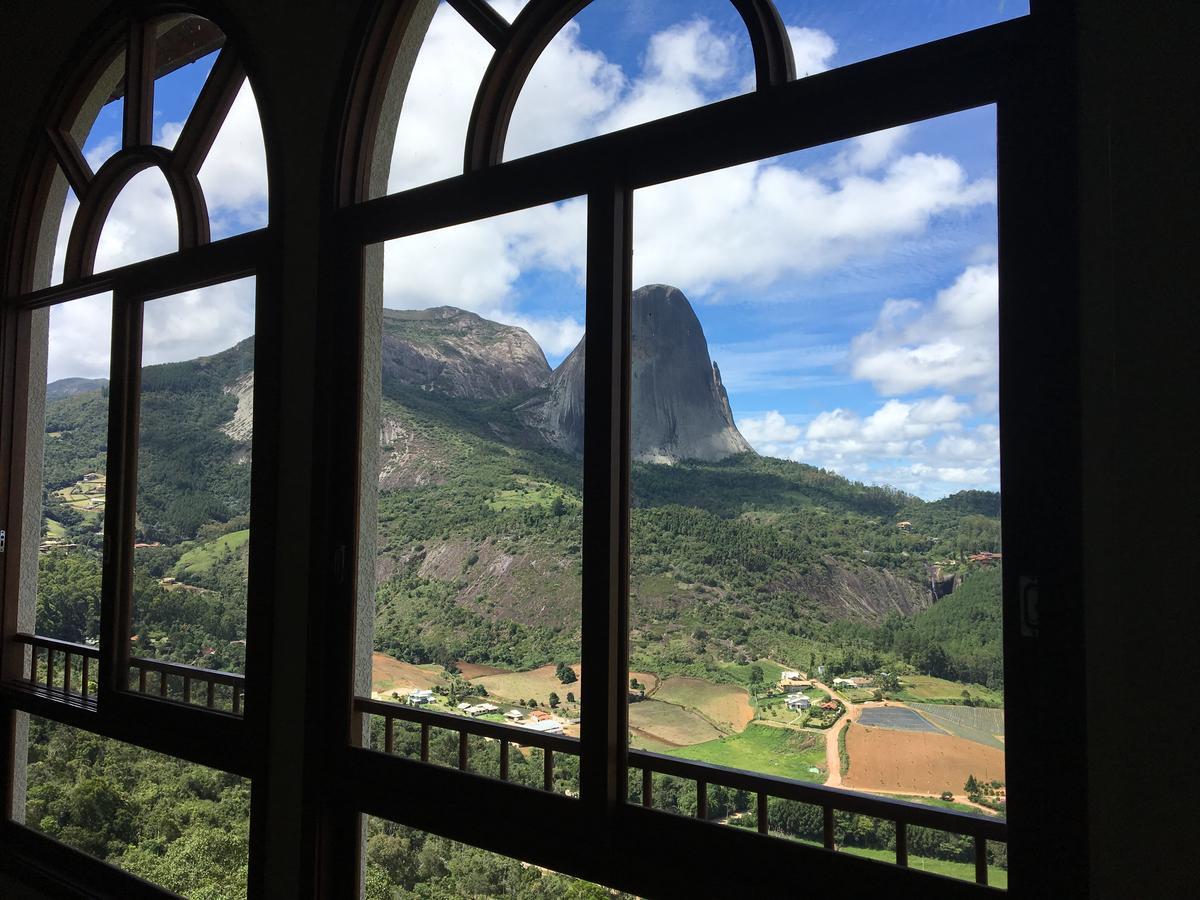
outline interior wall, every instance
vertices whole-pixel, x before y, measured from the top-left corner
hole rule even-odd
[[[1198,521],[1194,433],[1197,425],[1200,316],[1195,133],[1200,133],[1192,84],[1196,11],[1191,3],[1102,0],[1080,4],[1082,252],[1079,263],[1083,273],[1084,497],[1087,670],[1078,674],[1089,696],[1087,742],[1072,734],[1047,734],[1047,740],[1074,742],[1089,760],[1088,769],[1061,775],[1089,782],[1088,828],[1095,897],[1178,896],[1195,882],[1191,856],[1199,838],[1191,803],[1195,753],[1185,739],[1195,675]],[[272,220],[279,225],[284,249],[280,444],[289,451],[279,462],[277,596],[288,598],[288,614],[275,617],[275,647],[308,647],[309,571],[293,564],[316,553],[309,531],[311,490],[308,456],[321,375],[312,364],[318,331],[319,295],[319,215],[327,146],[324,136],[354,26],[368,0],[306,5],[302,16],[288,0],[229,0],[212,13],[248,53],[268,141],[283,163],[271,185]],[[6,13],[0,32],[0,98],[4,138],[0,143],[0,232],[6,245],[20,163],[48,92],[101,6],[92,0],[47,0]],[[305,718],[307,669],[303,653],[278,653],[271,679],[290,688],[274,694],[272,757],[267,782],[267,882],[272,896],[297,896],[312,873],[310,825],[297,812],[297,785],[304,783]],[[1071,703],[1071,685],[1047,687],[1047,702]]]

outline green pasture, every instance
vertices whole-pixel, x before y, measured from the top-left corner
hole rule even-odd
[[[180,573],[199,574],[206,572],[227,552],[236,552],[247,544],[250,534],[249,528],[230,533],[192,548],[181,556],[176,568]]]
[[[742,733],[703,743],[667,751],[672,755],[729,767],[812,782],[822,783],[826,780],[825,735],[760,725],[750,724]],[[820,769],[819,773],[809,772],[812,767]]]

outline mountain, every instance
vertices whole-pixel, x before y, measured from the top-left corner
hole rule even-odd
[[[108,378],[91,378],[69,377],[50,382],[46,388],[46,401],[59,400],[68,397],[95,392],[99,391],[108,385]]]
[[[637,671],[719,666],[740,659],[806,659],[833,646],[848,659],[920,659],[922,671],[995,681],[1000,668],[997,616],[980,617],[998,603],[999,582],[968,557],[1000,548],[999,495],[971,491],[931,504],[892,489],[862,485],[815,467],[753,454],[733,423],[729,403],[696,316],[682,292],[652,284],[634,295],[633,419],[635,461],[631,475],[630,556],[630,648]],[[384,311],[379,439],[376,648],[411,662],[463,660],[521,668],[578,658],[582,583],[582,344],[552,374],[537,344],[525,331],[446,307],[422,312]],[[156,578],[171,575],[205,590],[163,593],[161,607],[144,601],[137,610],[167,616],[149,632],[171,638],[177,659],[190,663],[209,636],[235,635],[244,612],[254,351],[252,338],[213,356],[144,368],[137,510],[139,553]],[[104,469],[108,396],[97,386],[47,402],[46,508],[56,533],[98,559],[98,517],[50,495]],[[193,623],[204,614],[206,624],[183,640],[166,618]],[[930,567],[954,588],[944,600],[931,591]],[[208,612],[174,613],[167,599],[204,604]]]
[[[685,295],[678,288],[654,283],[637,289],[632,296],[631,454],[636,462],[675,463],[685,459],[715,461],[753,450],[736,427],[717,364],[710,360],[707,342],[700,323]],[[546,401],[532,401],[523,408],[524,418],[540,430],[554,447],[578,454],[582,453],[585,345],[582,339],[551,377]]]
[[[473,313],[451,307],[415,311],[383,309],[382,367],[385,386],[390,382],[456,398],[493,399],[524,392],[544,384],[550,376],[550,369],[539,345],[524,329],[492,322]]]

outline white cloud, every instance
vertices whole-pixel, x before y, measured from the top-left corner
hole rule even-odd
[[[877,176],[856,173],[837,178],[775,162],[747,164],[639,191],[634,213],[637,242],[634,269],[635,283],[660,282],[676,284],[694,299],[727,287],[764,288],[785,277],[827,272],[853,258],[876,255],[898,239],[920,236],[936,215],[968,210],[994,201],[995,185],[990,179],[970,180],[960,165],[948,157],[919,153],[899,157]]]
[[[827,70],[830,66],[837,47],[835,41],[826,33],[817,29],[795,26],[787,26],[787,32],[792,45],[797,77],[803,77]]]
[[[108,378],[110,374],[111,318],[111,293],[74,300],[54,306],[49,310],[49,328],[47,374],[47,383],[68,377]]]
[[[767,444],[777,444],[795,441],[803,434],[799,427],[788,423],[784,416],[777,410],[772,410],[757,418],[750,417],[738,420],[738,429],[750,444],[756,447]]]
[[[998,371],[998,268],[994,263],[968,267],[951,286],[939,292],[932,305],[906,300],[885,302],[874,329],[855,338],[851,344],[852,372],[856,378],[871,381],[882,394],[902,394],[928,389],[981,392],[987,394],[995,388]]]
[[[226,349],[254,333],[255,278],[249,277],[147,302],[144,306],[142,362],[146,365],[194,359]]]
[[[268,181],[265,150],[257,103],[247,80],[242,86],[228,114],[198,175],[208,206],[214,239],[265,226],[267,222]]]

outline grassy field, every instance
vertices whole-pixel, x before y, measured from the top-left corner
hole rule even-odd
[[[242,529],[225,535],[190,549],[180,557],[176,569],[181,574],[199,574],[207,571],[227,552],[235,553],[247,544],[250,534],[250,529]]]
[[[750,668],[756,664],[762,671],[765,684],[777,684],[782,672],[789,668],[769,659],[759,659],[744,665],[732,663],[725,664],[723,668],[743,682],[748,684],[750,680]]]
[[[552,691],[565,700],[566,692],[573,692],[577,698],[582,695],[581,667],[577,663],[571,667],[577,675],[577,681],[569,684],[563,684],[556,675],[556,666],[549,665],[523,672],[513,672],[485,676],[471,679],[471,683],[485,687],[490,696],[504,700],[534,699],[541,704],[546,704]]]
[[[646,739],[651,743],[658,743],[659,747],[651,747],[649,743],[635,745],[650,749],[664,749],[684,747],[713,741],[723,735],[713,725],[694,712],[673,704],[650,699],[629,704],[629,725],[636,738]]]
[[[889,795],[894,799],[906,801],[971,814],[981,814],[980,810],[973,806],[953,801],[948,801],[932,797],[913,795]]]
[[[566,493],[561,486],[524,477],[517,478],[518,487],[514,489],[503,489],[498,491],[486,502],[489,508],[495,511],[514,509],[542,508],[550,509],[556,500],[560,500],[565,508],[569,509],[581,507],[580,501]]]
[[[827,778],[824,735],[752,724],[742,733],[696,745],[667,751],[676,756],[736,768],[805,781],[823,783]],[[818,772],[809,772],[810,768],[817,768]]]
[[[957,736],[998,748],[1003,750],[1004,721],[1002,709],[958,706],[947,704],[934,704],[912,703],[914,708],[936,725]]]
[[[376,652],[372,654],[372,691],[389,699],[392,692],[404,694],[415,689],[431,689],[437,685],[444,684],[446,680],[444,671],[440,666],[430,665],[419,666],[397,660],[384,654]]]
[[[900,678],[901,691],[895,695],[897,699],[916,702],[951,703],[961,704],[964,698],[963,691],[967,691],[971,697],[992,704],[1003,705],[1003,695],[978,684],[964,684],[930,676],[911,675]]]
[[[734,685],[716,684],[698,678],[679,676],[670,676],[663,681],[655,692],[654,699],[697,710],[720,728],[731,731],[742,731],[754,716],[754,711],[750,704],[748,692],[743,688]]]
[[[62,539],[66,534],[66,529],[58,522],[48,518],[44,520],[44,526],[45,534],[48,539]]]
[[[921,857],[909,855],[909,868],[972,882],[976,879],[974,864]],[[891,863],[895,862],[895,851],[849,847],[843,847],[840,851],[848,854]],[[1001,888],[1007,888],[1007,870],[989,866],[988,870],[989,885]]]

